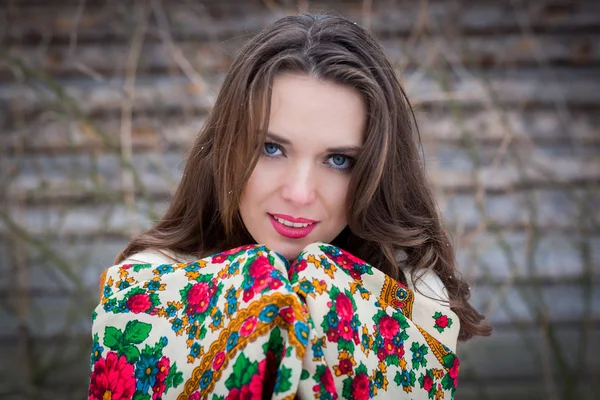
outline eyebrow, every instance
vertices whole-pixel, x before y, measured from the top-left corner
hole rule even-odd
[[[327,147],[326,152],[331,153],[350,153],[354,152],[358,153],[362,150],[362,146],[344,146],[340,147],[336,147],[328,148]],[[281,144],[286,145],[291,145],[291,142],[289,140],[271,132],[267,132],[267,138],[275,141]]]

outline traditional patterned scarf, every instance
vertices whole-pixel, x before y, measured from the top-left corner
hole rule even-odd
[[[101,300],[93,315],[93,341],[89,400],[154,399],[275,399],[308,398],[331,399],[343,398],[360,400],[369,398],[452,399],[457,385],[459,362],[453,350],[459,329],[458,318],[449,308],[400,284],[358,258],[332,245],[317,242],[307,247],[292,264],[262,245],[248,245],[185,264],[129,264],[110,267],[101,278]]]

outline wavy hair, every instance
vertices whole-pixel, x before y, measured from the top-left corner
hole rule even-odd
[[[199,257],[254,242],[240,218],[239,205],[242,192],[257,162],[266,135],[273,79],[279,73],[300,73],[354,88],[361,94],[367,109],[367,119],[364,148],[353,167],[347,201],[347,228],[331,243],[347,250],[398,281],[407,283],[402,270],[409,270],[414,282],[427,270],[434,270],[447,289],[450,306],[461,320],[459,339],[465,340],[477,335],[489,335],[491,328],[483,322],[484,317],[469,304],[470,291],[456,267],[454,248],[444,228],[418,152],[420,136],[410,103],[393,67],[376,38],[362,27],[340,16],[303,14],[281,18],[260,32],[245,44],[235,58],[207,120],[190,151],[181,181],[165,215],[154,227],[133,239],[115,259],[117,263],[144,249],[163,249]]]

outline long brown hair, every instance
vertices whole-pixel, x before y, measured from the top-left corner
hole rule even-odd
[[[148,248],[169,250],[199,257],[253,242],[239,215],[239,201],[245,185],[257,161],[267,128],[273,78],[282,72],[301,73],[355,88],[362,96],[367,108],[367,122],[364,147],[353,168],[347,202],[348,227],[332,242],[398,280],[407,283],[401,268],[409,269],[414,279],[427,269],[436,271],[448,291],[451,309],[460,317],[461,327],[459,338],[465,340],[475,335],[488,335],[492,329],[481,321],[485,318],[469,304],[470,290],[456,269],[454,248],[443,227],[418,151],[420,137],[412,108],[392,66],[379,43],[367,30],[341,16],[304,14],[281,18],[248,41],[236,57],[204,126],[190,151],[181,182],[165,215],[156,226],[132,240],[114,261],[120,262],[132,254]],[[402,266],[397,257],[401,250],[405,255]]]

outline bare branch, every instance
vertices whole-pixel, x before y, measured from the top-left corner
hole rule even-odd
[[[125,160],[130,163],[132,156],[132,119],[133,105],[135,97],[135,86],[137,67],[147,27],[148,11],[143,2],[137,1],[135,10],[137,23],[132,40],[131,48],[129,54],[126,65],[126,77],[123,88],[125,95],[122,105],[121,112],[121,151]],[[122,170],[122,182],[125,193],[125,200],[126,204],[132,207],[135,203],[134,192],[135,194],[134,180],[131,172],[127,170]]]
[[[80,0],[77,9],[75,16],[73,20],[73,28],[71,31],[69,43],[69,49],[68,53],[69,55],[69,59],[73,59],[77,44],[78,30],[79,26],[86,4],[86,0]]]
[[[214,95],[208,92],[208,85],[204,79],[193,67],[189,61],[184,55],[182,50],[174,42],[171,35],[168,20],[164,11],[161,0],[152,0],[152,8],[158,23],[159,29],[159,33],[165,45],[168,48],[176,63],[188,78],[194,85],[197,90],[205,92],[212,98],[210,99],[214,101]]]

